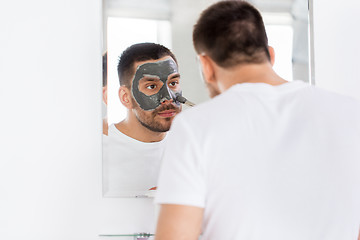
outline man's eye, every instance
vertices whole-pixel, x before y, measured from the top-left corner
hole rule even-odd
[[[155,89],[156,87],[156,85],[150,85],[145,88],[149,89]]]
[[[179,83],[176,81],[172,82],[170,82],[169,85],[171,86],[175,86]]]

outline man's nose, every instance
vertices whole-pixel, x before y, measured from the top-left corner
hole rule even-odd
[[[164,104],[169,104],[173,102],[173,99],[171,99],[163,98],[161,101],[162,106]]]
[[[174,95],[170,89],[166,86],[164,86],[161,92],[162,98],[160,99],[160,103],[162,104],[171,102],[175,101],[173,99],[173,95]]]

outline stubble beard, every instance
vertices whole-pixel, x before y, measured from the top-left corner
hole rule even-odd
[[[159,112],[166,110],[174,109],[178,113],[180,112],[180,108],[176,108],[176,107],[172,105],[168,105],[160,106],[154,110],[153,111],[146,111],[140,108],[140,106],[136,103],[135,99],[131,99],[135,110],[135,115],[140,124],[151,131],[156,132],[165,132],[169,131],[172,121],[174,117],[164,118],[162,118],[163,123],[155,119],[155,118]],[[147,112],[151,113],[147,115]]]

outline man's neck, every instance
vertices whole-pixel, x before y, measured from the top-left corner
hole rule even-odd
[[[263,64],[249,64],[236,66],[230,69],[218,68],[218,74],[217,79],[219,79],[219,87],[222,92],[226,90],[236,84],[241,83],[264,83],[275,86],[288,82],[275,73],[270,63],[265,63]]]
[[[126,119],[116,124],[115,125],[115,126],[119,131],[128,136],[139,141],[144,142],[158,142],[164,139],[166,135],[166,132],[156,132],[152,131],[145,127],[136,119],[132,119],[128,116]]]

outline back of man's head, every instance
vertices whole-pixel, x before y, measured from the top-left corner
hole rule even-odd
[[[198,54],[206,54],[218,65],[225,68],[232,67],[239,64],[258,63],[263,63],[270,60],[268,48],[268,41],[263,21],[261,16],[258,10],[248,3],[244,1],[234,0],[221,1],[211,6],[202,13],[197,23],[194,27],[193,36],[193,40],[194,46]]]
[[[132,77],[135,72],[134,65],[136,62],[150,60],[155,60],[163,57],[168,56],[172,57],[177,64],[177,61],[173,53],[167,48],[162,45],[154,43],[138,43],[140,44],[135,44],[127,48],[122,54],[119,59],[118,66],[117,66],[119,81],[121,86],[125,86],[130,88],[131,84]]]

